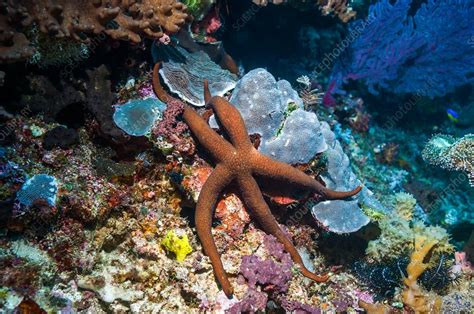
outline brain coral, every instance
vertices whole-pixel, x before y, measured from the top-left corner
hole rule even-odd
[[[17,194],[17,199],[22,205],[29,206],[33,205],[34,202],[38,200],[46,200],[50,206],[54,206],[56,202],[58,188],[56,178],[45,174],[39,174],[32,177],[25,182]]]

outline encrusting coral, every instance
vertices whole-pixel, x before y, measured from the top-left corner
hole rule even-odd
[[[216,133],[197,112],[187,105],[182,116],[198,142],[208,151],[217,165],[205,183],[200,193],[195,212],[196,229],[206,254],[211,260],[217,278],[228,298],[233,295],[233,289],[226,274],[211,232],[212,214],[221,192],[232,182],[236,182],[239,188],[241,197],[244,203],[252,212],[258,220],[265,231],[276,237],[290,254],[295,263],[299,265],[303,275],[319,282],[327,280],[328,276],[318,276],[311,272],[304,266],[302,258],[291,241],[278,224],[264,199],[256,177],[269,179],[298,186],[319,194],[325,199],[329,200],[346,199],[360,192],[360,186],[349,192],[337,192],[328,189],[314,179],[288,164],[276,161],[258,152],[250,140],[243,120],[238,110],[224,98],[211,95],[206,81],[204,85],[204,100],[213,110],[230,140],[230,143]],[[155,93],[162,101],[167,102],[170,98],[161,85],[158,75],[159,63],[154,67],[153,82]]]
[[[18,1],[4,1],[0,2],[0,62],[12,62],[19,61],[32,56],[34,50],[30,45],[29,40],[22,29],[36,25],[41,32],[59,38],[71,38],[75,40],[84,40],[86,35],[98,35],[103,33],[113,38],[137,43],[141,41],[143,37],[160,38],[166,33],[176,33],[190,18],[184,4],[175,0],[155,0],[121,1],[100,0],[88,1],[84,0],[74,1],[63,0],[41,1],[22,0]]]

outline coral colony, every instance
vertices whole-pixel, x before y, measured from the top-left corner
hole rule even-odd
[[[0,1],[0,313],[473,313],[474,308],[474,1],[468,0],[186,0],[86,1],[58,0],[38,1]]]

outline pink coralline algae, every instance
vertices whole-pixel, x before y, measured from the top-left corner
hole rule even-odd
[[[157,124],[159,125],[152,130],[154,136],[161,136],[167,139],[179,152],[191,155],[194,151],[195,146],[191,138],[187,138],[183,137],[183,133],[185,133],[188,129],[187,125],[182,121],[180,117],[184,110],[184,103],[176,99],[171,99],[167,102],[167,106],[163,114],[162,120]]]
[[[138,94],[140,98],[144,99],[145,98],[156,98],[151,83],[147,82],[141,86],[138,90]]]
[[[455,274],[465,273],[466,274],[474,274],[474,266],[467,260],[466,253],[464,252],[456,252],[455,255],[455,264],[452,268],[452,272]]]

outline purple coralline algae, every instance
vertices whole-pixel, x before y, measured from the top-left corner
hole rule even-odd
[[[229,310],[230,313],[239,313],[243,311],[251,311],[264,310],[267,302],[267,294],[260,291],[260,289],[267,292],[271,292],[276,296],[286,292],[289,287],[289,283],[292,278],[292,271],[293,263],[290,255],[283,250],[283,245],[276,240],[272,235],[265,235],[263,241],[266,249],[271,257],[267,259],[263,259],[255,255],[251,255],[243,256],[240,268],[240,272],[247,283],[248,289],[243,299]]]

